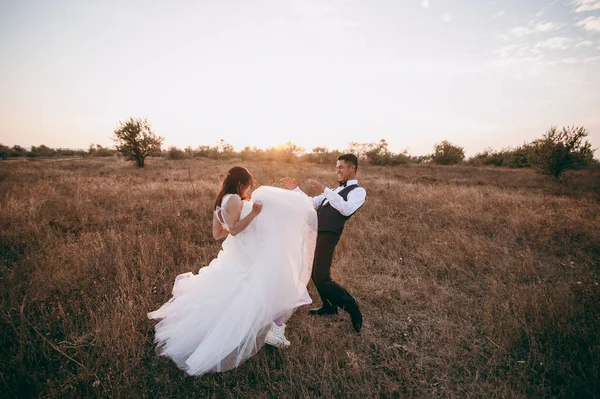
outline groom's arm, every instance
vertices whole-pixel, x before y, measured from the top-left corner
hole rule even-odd
[[[332,207],[339,211],[342,215],[346,216],[350,216],[355,212],[365,203],[366,199],[366,191],[363,187],[358,187],[350,192],[347,197],[346,201],[338,194],[332,190],[328,188],[324,188],[323,198],[327,198]]]
[[[310,197],[312,201],[313,207],[313,208],[317,209],[322,202],[325,198],[326,197],[322,194],[319,195],[315,197]],[[308,196],[306,193],[305,193],[297,186],[296,188],[292,190],[292,191],[301,193]]]
[[[289,190],[301,193],[308,196],[308,195],[299,188],[295,179],[289,177],[281,178],[281,182],[283,187]],[[321,194],[315,197],[310,197],[314,208],[317,209],[324,199],[325,198],[323,194]]]

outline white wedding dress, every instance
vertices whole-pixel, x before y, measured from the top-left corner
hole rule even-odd
[[[235,368],[262,348],[264,340],[273,320],[280,316],[286,321],[297,307],[312,303],[306,287],[310,279],[317,234],[317,217],[310,200],[306,195],[278,188],[262,186],[253,192],[251,201],[260,201],[263,205],[261,213],[240,233],[226,238],[218,255],[208,266],[200,268],[198,274],[186,273],[176,277],[172,292],[173,297],[158,310],[148,313],[148,318],[161,320],[155,327],[155,340],[158,354],[170,357],[179,367],[191,375],[201,375],[208,372],[221,372]],[[240,218],[249,214],[252,208],[252,202],[244,201]],[[219,210],[224,213],[225,204],[230,195],[223,197]],[[218,218],[227,229],[224,219]]]

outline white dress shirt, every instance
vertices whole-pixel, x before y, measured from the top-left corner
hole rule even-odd
[[[333,189],[326,188],[322,194],[311,198],[314,208],[317,209],[325,199],[324,204],[330,203],[332,207],[339,211],[343,216],[350,216],[355,212],[365,203],[366,197],[366,190],[362,187],[357,187],[348,194],[346,202],[338,193],[346,187],[340,186]],[[358,184],[358,180],[347,180],[347,186]],[[297,186],[294,191],[305,193]]]

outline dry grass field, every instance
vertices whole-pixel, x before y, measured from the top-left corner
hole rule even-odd
[[[175,275],[207,265],[221,246],[211,238],[211,204],[222,174],[237,161],[149,159],[144,170],[117,159],[1,161],[0,165],[0,397],[165,397],[285,398],[290,397],[389,398],[600,397],[600,171],[570,173],[563,182],[555,182],[530,170],[418,165],[391,167],[360,166],[359,179],[368,192],[367,203],[348,224],[336,255],[332,275],[358,299],[366,320],[361,336],[353,333],[347,314],[316,319],[300,309],[288,323],[289,351],[266,348],[233,372],[189,378],[167,359],[154,356],[152,324],[145,315],[169,299]],[[260,185],[274,185],[286,174],[302,181],[312,177],[334,185],[333,165],[246,163]],[[317,303],[318,297],[311,283],[310,292]]]

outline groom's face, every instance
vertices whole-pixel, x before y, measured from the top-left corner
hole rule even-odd
[[[346,163],[344,160],[338,160],[336,166],[336,172],[338,177],[338,181],[344,181],[351,180],[353,177],[354,165]]]

